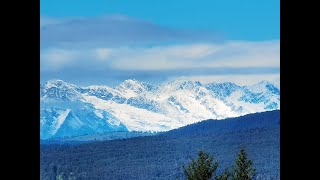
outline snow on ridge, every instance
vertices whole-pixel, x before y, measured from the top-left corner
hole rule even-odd
[[[269,81],[265,80],[264,80],[262,81],[261,81],[255,84],[247,86],[246,87],[250,90],[255,93],[264,92],[268,91],[267,90],[266,86],[268,85],[272,85],[274,84]]]
[[[94,112],[97,116],[98,117],[102,119],[103,117],[102,111],[100,110],[95,110]]]
[[[170,123],[172,119],[165,116],[166,115],[159,114],[142,109],[133,107],[126,104],[120,104],[109,101],[105,101],[94,96],[83,95],[85,102],[93,104],[96,109],[101,109],[109,112],[123,123],[129,130],[142,131],[163,131],[170,130],[173,125]],[[144,118],[140,117],[144,115]],[[121,112],[125,111],[125,113]]]
[[[93,85],[85,87],[81,87],[67,83],[61,80],[51,80],[46,83],[46,87],[54,87],[60,89],[67,95],[75,93],[80,96],[76,100],[82,103],[87,103],[93,105],[95,109],[93,111],[100,119],[108,114],[112,115],[107,121],[112,125],[123,124],[131,131],[152,131],[157,132],[162,131],[166,131],[207,119],[217,119],[217,120],[244,115],[249,113],[260,112],[279,107],[280,101],[279,91],[276,85],[268,81],[262,81],[256,84],[248,86],[239,86],[233,82],[201,84],[199,81],[181,80],[176,80],[164,83],[158,86],[138,81],[134,79],[130,79],[124,81],[116,87],[112,87],[101,85]],[[54,134],[60,127],[71,110],[63,112],[58,118],[58,122],[54,128]],[[49,95],[48,99],[53,98]],[[43,84],[40,88],[44,88]]]
[[[71,109],[67,109],[59,115],[57,119],[57,123],[54,130],[52,131],[52,135],[54,135],[59,129],[64,122],[69,113],[70,113]]]
[[[44,85],[45,88],[49,88],[56,87],[56,88],[61,87],[66,87],[71,88],[76,87],[76,85],[69,83],[68,83],[64,81],[59,79],[56,79],[52,80],[48,80]]]
[[[188,80],[180,79],[168,81],[163,83],[158,86],[148,83],[140,81],[137,80],[133,78],[134,79],[129,79],[125,80],[117,86],[113,87],[105,85],[91,85],[83,87],[83,88],[94,89],[109,89],[116,90],[114,89],[132,88],[130,89],[144,88],[145,85],[148,85],[153,86],[157,88],[163,88],[167,86],[186,86],[190,85],[199,86],[205,87],[210,84],[232,84],[237,86],[241,86],[233,82],[227,82],[229,81],[223,82],[215,82],[215,81],[203,84],[199,81],[193,80]],[[40,82],[40,86],[47,87],[56,87],[60,85],[71,87],[81,87],[74,84],[65,82],[65,81],[58,79],[55,79],[51,80],[46,81],[46,83],[42,84]],[[275,80],[277,81],[272,82],[265,80],[264,80],[252,85],[244,85],[244,87],[255,86],[263,85],[267,84],[271,84],[277,87],[279,83],[280,85],[280,80]],[[130,87],[125,87],[128,86]]]

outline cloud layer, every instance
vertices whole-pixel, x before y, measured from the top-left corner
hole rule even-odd
[[[115,47],[125,45],[136,45],[155,44],[173,42],[183,42],[206,41],[210,41],[219,39],[218,34],[210,32],[205,32],[203,31],[199,32],[171,29],[173,28],[164,27],[148,22],[143,21],[128,17],[124,15],[110,15],[108,16],[94,17],[62,18],[40,17],[40,40],[42,46],[72,46],[70,47],[79,46],[102,46]]]
[[[97,69],[110,68],[124,70],[156,70],[177,69],[200,68],[228,68],[269,67],[271,68],[280,67],[280,48],[278,40],[269,42],[228,42],[221,44],[199,44],[177,45],[173,45],[150,47],[122,47],[116,48],[100,47],[88,49],[77,49],[49,48],[42,50],[40,55],[41,61],[41,70],[46,71],[51,71],[61,70],[67,67],[80,68],[92,68],[96,67]]]
[[[160,81],[169,79],[173,77],[180,78],[190,77],[192,79],[198,78],[207,81],[208,78],[215,79],[212,75],[222,75],[228,79],[230,75],[241,74],[253,75],[256,74],[272,74],[279,77],[280,57],[280,44],[279,40],[258,42],[238,41],[227,40],[223,41],[219,41],[216,33],[211,32],[178,30],[160,26],[150,23],[120,15],[85,18],[64,18],[60,19],[45,17],[40,18],[41,45],[40,60],[42,77],[67,79],[71,77],[87,79],[100,77],[106,79],[116,79],[121,81],[125,78],[141,78],[157,79]]]

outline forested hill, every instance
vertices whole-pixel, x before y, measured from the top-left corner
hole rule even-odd
[[[236,132],[243,131],[256,128],[267,128],[278,127],[280,124],[280,110],[273,110],[275,111],[270,111],[258,113],[250,114],[238,117],[232,118],[228,118],[224,120],[208,120],[189,125],[173,130],[163,133],[163,135],[168,136],[189,136],[209,134],[218,134],[230,132]]]
[[[230,119],[215,121],[212,120],[204,121],[154,136],[142,137],[127,139],[115,140],[68,146],[64,145],[41,145],[40,152],[40,179],[54,179],[59,175],[65,179],[128,179],[142,180],[157,179],[175,179],[182,174],[182,163],[188,163],[190,157],[195,157],[199,148],[214,155],[219,162],[218,172],[233,165],[236,155],[240,148],[241,144],[245,145],[250,159],[252,159],[257,170],[257,179],[280,179],[280,110],[274,111],[252,114]]]

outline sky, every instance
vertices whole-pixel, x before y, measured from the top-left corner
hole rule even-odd
[[[155,84],[177,79],[196,80],[204,83],[217,81],[219,82],[230,81],[241,84],[255,83],[262,80],[279,81],[280,75],[280,0],[226,0],[222,1],[212,0],[134,0],[98,0],[94,1],[84,0],[40,0],[40,75],[42,83],[50,79],[60,79],[81,85],[101,84],[114,86],[126,79],[134,79]]]

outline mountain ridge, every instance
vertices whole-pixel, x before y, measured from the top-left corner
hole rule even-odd
[[[254,85],[242,86],[229,82],[219,83],[215,82],[211,83],[203,84],[198,81],[176,80],[164,83],[158,86],[132,79],[128,79],[114,87],[102,85],[80,86],[59,80],[50,80],[43,84],[40,83],[40,113],[45,114],[40,121],[42,121],[40,129],[52,129],[53,124],[57,124],[59,122],[56,116],[69,109],[77,116],[84,109],[93,112],[87,114],[94,114],[94,118],[91,116],[85,117],[81,114],[81,118],[88,123],[80,126],[79,135],[85,135],[87,132],[82,129],[90,129],[89,125],[94,126],[88,119],[99,119],[102,113],[110,114],[114,119],[122,124],[129,131],[144,131],[159,132],[174,129],[206,119],[214,119],[218,120],[232,117],[236,117],[251,113],[280,109],[280,89],[275,85],[268,81],[262,81]],[[106,127],[111,125],[107,118],[102,118]],[[44,113],[49,109],[60,109],[53,113]],[[43,130],[41,137],[50,137]],[[98,133],[106,133],[108,128],[104,131]],[[62,135],[68,136],[67,132]],[[95,122],[99,125],[99,120]],[[97,124],[95,128],[100,128]],[[51,133],[51,138],[55,135]],[[88,134],[95,133],[94,131]]]

